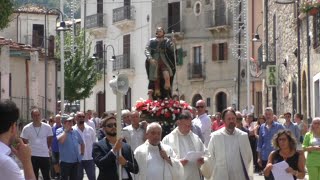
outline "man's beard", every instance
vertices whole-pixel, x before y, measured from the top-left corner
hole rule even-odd
[[[236,125],[235,123],[229,123],[228,128],[227,126],[228,130],[232,130],[233,131],[235,129]]]
[[[107,135],[114,137],[117,135],[116,132],[106,132]]]

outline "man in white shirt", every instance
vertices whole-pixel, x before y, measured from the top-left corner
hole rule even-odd
[[[132,151],[133,151],[139,146],[144,143],[145,139],[145,129],[143,129],[142,125],[139,124],[140,120],[140,115],[138,111],[132,111],[131,114],[131,125],[127,126],[124,129],[123,127],[122,133],[123,137],[126,141],[131,147]]]
[[[90,180],[94,180],[96,179],[95,170],[95,165],[93,160],[92,153],[93,143],[96,142],[96,139],[94,130],[89,126],[84,123],[84,120],[85,116],[83,112],[77,112],[76,117],[75,116],[77,124],[73,128],[78,131],[84,142],[85,148],[81,163],[79,164],[78,171],[78,178],[82,180],[84,175],[83,171],[85,170],[88,178]]]
[[[51,128],[48,124],[41,122],[41,117],[39,109],[35,108],[31,110],[31,112],[32,122],[26,125],[23,129],[20,135],[24,142],[24,143],[28,144],[31,148],[32,156],[31,158],[34,171],[35,174],[38,179],[39,168],[40,169],[44,180],[50,180],[49,173],[50,168],[49,157],[49,150],[51,146],[52,142],[53,133]]]
[[[192,116],[190,111],[184,109],[179,116],[177,122],[178,127],[176,128],[162,140],[163,143],[169,145],[173,150],[177,156],[184,168],[184,175],[183,180],[201,180],[201,175],[199,169],[204,162],[204,157],[199,158],[195,161],[189,161],[185,159],[186,155],[190,152],[200,152],[205,153],[205,147],[200,138],[195,134],[191,131],[192,127]]]
[[[31,150],[29,146],[23,143],[22,139],[17,139],[17,121],[19,117],[19,110],[14,102],[7,100],[1,100],[0,103],[0,179],[9,180],[36,180],[33,170],[31,159]],[[20,170],[19,166],[17,164],[10,156],[12,152],[21,162],[23,167],[24,177]]]
[[[139,173],[136,175],[135,180],[179,180],[183,178],[183,168],[181,163],[179,159],[175,159],[176,155],[170,146],[167,145],[160,142],[162,135],[162,128],[158,123],[154,122],[147,126],[146,135],[147,139],[145,143],[136,148],[134,154],[139,166]]]
[[[85,115],[85,119],[84,120],[86,125],[90,126],[91,127],[95,130],[96,129],[95,124],[91,119],[91,110],[89,111],[90,113],[89,115],[88,111]]]
[[[211,127],[211,121],[210,117],[206,114],[206,104],[204,100],[198,100],[196,103],[197,114],[198,116],[194,119],[193,119],[192,123],[200,127],[201,129],[202,134],[204,139],[204,143],[207,148],[208,143],[210,139]]]

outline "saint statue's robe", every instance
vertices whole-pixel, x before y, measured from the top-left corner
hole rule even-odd
[[[206,180],[221,180],[219,179],[228,180],[253,180],[253,161],[251,148],[247,133],[235,128],[233,134],[228,134],[225,128],[223,128],[217,131],[216,131],[211,134],[211,138],[209,142],[208,149],[210,156],[201,167],[202,172]]]
[[[163,143],[168,145],[172,147],[173,151],[177,154],[177,159],[182,159],[186,156],[188,152],[193,151],[198,151],[205,152],[205,147],[200,138],[195,134],[191,131],[188,134],[184,135],[180,132],[178,128],[176,128],[162,140]],[[197,162],[188,162],[184,167],[184,178],[181,180],[200,180],[201,174],[199,173],[201,173],[197,164]]]
[[[167,144],[160,143],[160,147],[151,145],[148,141],[136,148],[134,153],[140,169],[139,173],[135,176],[135,180],[178,180],[182,179],[183,175],[183,169],[182,165],[178,159],[175,159],[176,155],[170,146],[166,145]],[[160,148],[165,151],[170,158],[171,165],[160,157],[160,153],[159,150]]]

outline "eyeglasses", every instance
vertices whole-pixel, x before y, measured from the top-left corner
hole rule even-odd
[[[76,116],[79,118],[85,118],[85,116]]]
[[[111,124],[107,124],[104,126],[110,128],[117,127],[117,124],[115,123],[109,123]]]
[[[204,106],[196,106],[196,108],[204,108]]]

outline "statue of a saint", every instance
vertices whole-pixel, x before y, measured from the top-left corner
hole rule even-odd
[[[156,37],[151,39],[148,43],[145,49],[145,54],[147,58],[145,64],[149,82],[148,87],[148,93],[151,93],[154,100],[158,99],[171,98],[172,96],[172,84],[176,69],[175,64],[175,55],[174,51],[175,51],[174,43],[168,38],[164,36],[166,31],[161,27],[156,28]]]

